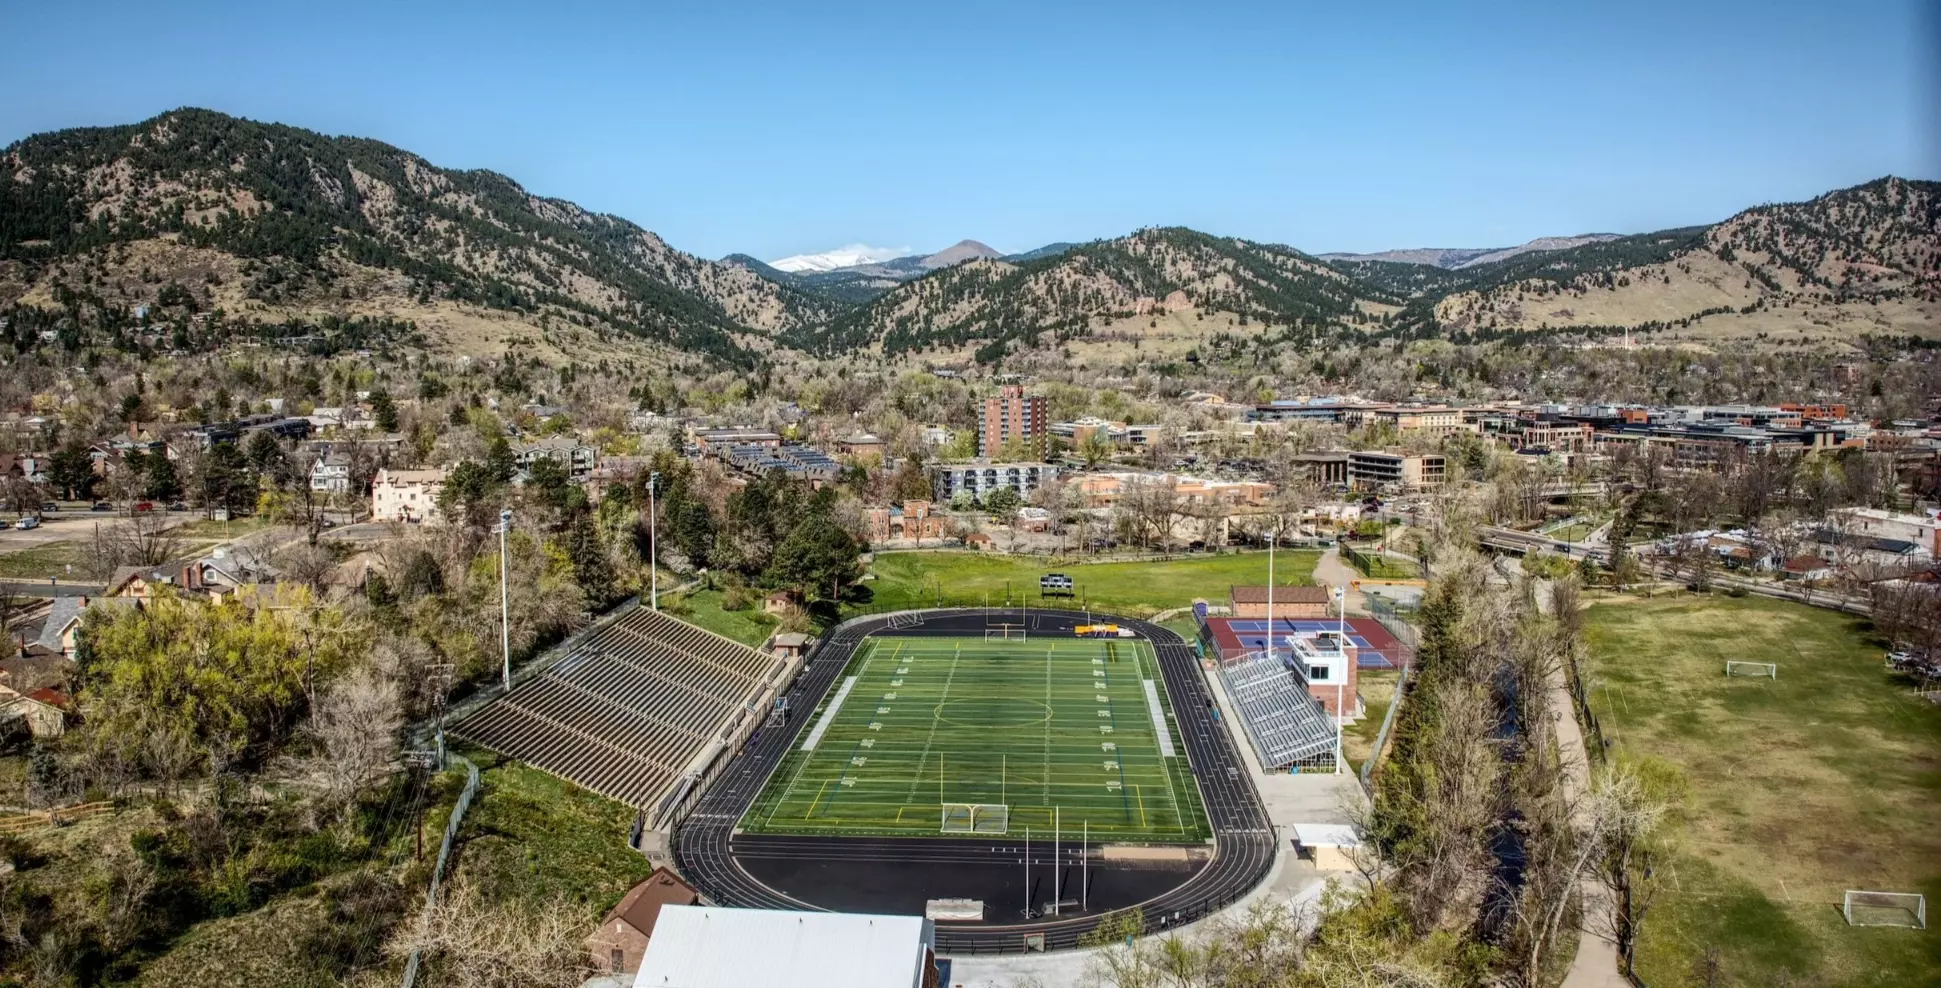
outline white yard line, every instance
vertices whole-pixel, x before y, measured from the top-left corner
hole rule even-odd
[[[933,720],[918,762],[916,773],[912,777],[904,803],[909,804],[914,802],[915,789],[919,783],[922,771],[932,747],[939,720],[938,711],[948,700],[948,696],[961,655],[961,648],[953,653],[950,667],[942,693],[939,698],[937,709],[933,709]],[[940,794],[947,782],[940,770]]]

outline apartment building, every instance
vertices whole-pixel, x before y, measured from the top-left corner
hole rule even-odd
[[[999,463],[980,460],[961,464],[939,464],[932,467],[933,490],[941,499],[949,500],[961,491],[980,498],[1002,487],[1007,487],[1026,497],[1042,484],[1058,477],[1061,471],[1057,466],[1042,462],[1021,462]]]
[[[1387,451],[1353,451],[1348,454],[1347,473],[1349,485],[1359,490],[1377,490],[1391,485],[1408,490],[1422,490],[1441,486],[1446,478],[1446,459],[1440,454],[1411,454]]]
[[[1011,440],[1023,440],[1034,456],[1045,456],[1048,434],[1048,400],[1041,396],[1027,395],[1022,385],[1008,385],[1001,388],[998,396],[985,399],[979,422],[978,445],[979,455],[985,457],[997,456]]]
[[[392,470],[387,468],[379,471],[373,481],[372,502],[372,517],[374,521],[422,522],[439,520],[441,516],[437,501],[448,475],[444,469],[422,470]]]

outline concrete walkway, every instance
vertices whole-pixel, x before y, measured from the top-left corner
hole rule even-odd
[[[1367,615],[1368,610],[1363,594],[1354,589],[1354,583],[1360,579],[1359,573],[1343,561],[1338,546],[1327,549],[1319,558],[1314,569],[1313,578],[1317,584],[1343,588],[1345,592],[1344,604],[1349,614]]]
[[[1599,879],[1588,875],[1580,880],[1581,918],[1576,954],[1560,988],[1630,988],[1630,983],[1623,977],[1619,956],[1609,930],[1612,907],[1608,890]],[[1565,670],[1560,665],[1551,671],[1548,693],[1549,704],[1556,727],[1558,748],[1564,772],[1564,796],[1574,807],[1589,785],[1589,765],[1585,741],[1575,715]],[[1550,612],[1550,581],[1537,580],[1535,590],[1539,611]]]

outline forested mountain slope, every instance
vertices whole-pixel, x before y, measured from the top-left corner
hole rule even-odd
[[[447,170],[387,144],[250,121],[204,110],[183,109],[131,126],[78,129],[35,135],[0,153],[0,302],[19,300],[80,312],[81,318],[112,322],[114,311],[155,304],[162,290],[176,284],[206,309],[253,310],[265,318],[370,311],[412,320],[453,308],[496,313],[527,326],[571,325],[737,361],[769,334],[827,320],[832,306],[739,268],[681,253],[627,220],[533,194],[496,172]]]

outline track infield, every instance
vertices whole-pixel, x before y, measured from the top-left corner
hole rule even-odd
[[[740,823],[748,833],[869,836],[941,837],[944,803],[1008,806],[1007,835],[1051,833],[1055,822],[1068,837],[1088,832],[1093,841],[1141,843],[1201,843],[1211,835],[1151,645],[1139,639],[911,637],[874,636],[863,644]],[[987,841],[992,832],[963,835]]]

